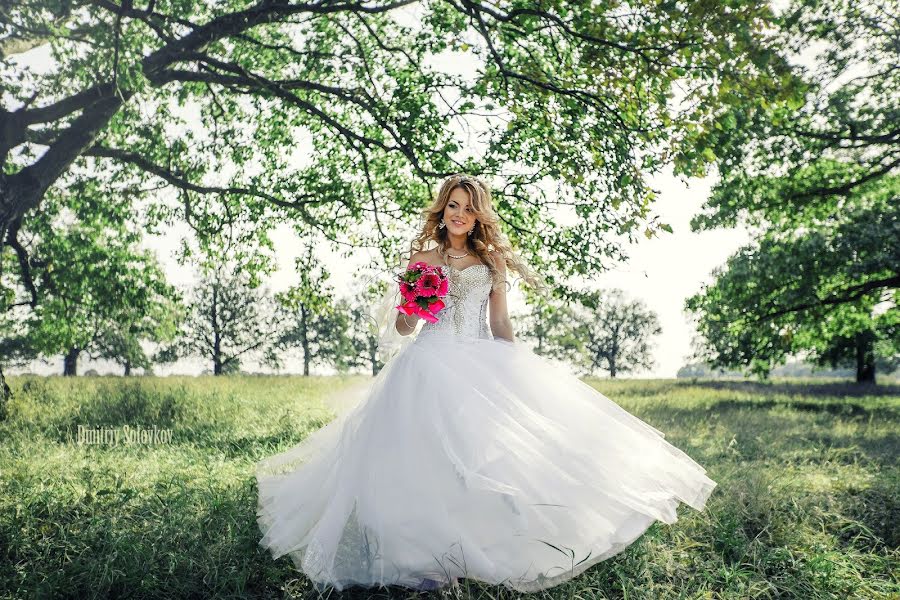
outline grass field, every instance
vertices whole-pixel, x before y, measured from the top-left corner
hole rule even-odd
[[[49,378],[22,376],[9,381],[15,395],[7,422],[0,424],[0,598],[317,598],[318,594],[285,556],[276,561],[257,544],[255,462],[295,444],[333,417],[323,398],[340,387],[360,381],[360,377]],[[900,389],[883,385],[860,394],[850,384],[776,381],[766,384],[669,380],[597,381],[590,383],[631,412],[666,433],[666,438],[702,464],[718,484],[703,514],[681,505],[677,524],[656,523],[629,550],[598,564],[574,580],[537,595],[550,598],[704,599],[790,598],[900,598]],[[79,427],[170,429],[173,439],[141,444],[78,444]],[[350,589],[331,597],[439,597],[443,592],[418,593],[394,587],[383,590]],[[465,581],[458,594],[474,598],[513,598],[518,593]]]

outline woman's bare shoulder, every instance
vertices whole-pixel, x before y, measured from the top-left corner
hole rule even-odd
[[[422,261],[430,264],[434,264],[433,260],[434,261],[437,257],[436,252],[433,248],[428,250],[418,251],[413,253],[410,258],[409,264],[411,265],[416,262]]]

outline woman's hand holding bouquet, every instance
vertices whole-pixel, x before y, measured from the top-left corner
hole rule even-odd
[[[429,265],[423,261],[419,261],[410,266],[405,272],[399,275],[397,279],[400,289],[400,293],[406,302],[395,307],[406,315],[416,315],[432,323],[439,321],[434,313],[440,311],[445,305],[441,299],[448,293],[448,280],[441,267]]]

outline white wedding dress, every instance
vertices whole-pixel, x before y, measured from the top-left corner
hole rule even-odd
[[[459,270],[451,268],[449,294],[435,324],[425,322],[416,338],[386,363],[357,406],[308,436],[300,445],[258,464],[260,544],[276,558],[286,554],[319,587],[403,585],[417,588],[426,578],[443,582],[464,577],[527,592],[555,586],[629,547],[655,520],[674,524],[679,501],[701,511],[716,484],[693,459],[664,440],[663,433],[629,413],[564,368],[548,362],[521,343],[491,338],[486,319],[491,280],[487,266],[478,264]]]

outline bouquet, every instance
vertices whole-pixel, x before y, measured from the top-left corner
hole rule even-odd
[[[441,267],[429,265],[423,261],[419,261],[410,266],[405,272],[399,275],[397,279],[400,289],[400,293],[406,302],[395,307],[406,315],[414,314],[432,323],[437,322],[437,317],[433,314],[444,308],[445,304],[441,299],[448,293],[448,280]]]

